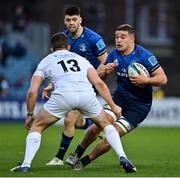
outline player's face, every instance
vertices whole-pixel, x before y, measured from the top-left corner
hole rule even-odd
[[[82,18],[80,16],[76,15],[71,16],[67,15],[65,15],[64,22],[68,30],[72,33],[76,33],[79,28],[79,27],[81,24]]]
[[[119,51],[123,54],[128,54],[131,50],[132,52],[132,47],[134,47],[134,35],[128,33],[128,31],[124,31],[120,30],[118,31],[116,31],[115,34],[115,41],[116,47],[118,50]]]

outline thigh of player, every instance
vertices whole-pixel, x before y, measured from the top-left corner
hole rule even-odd
[[[144,106],[140,104],[141,105],[135,105],[137,106],[136,109],[132,108],[127,108],[129,107],[124,108],[122,113],[122,117],[118,118],[115,122],[114,124],[120,135],[121,136],[122,136],[129,132],[138,126],[146,117],[149,112],[150,108],[150,105]]]
[[[42,107],[38,113],[36,114],[35,119],[30,130],[30,132],[41,132],[47,128],[49,126],[56,122],[58,119],[57,117],[53,115],[48,112]]]

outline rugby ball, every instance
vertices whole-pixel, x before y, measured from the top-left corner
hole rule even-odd
[[[143,73],[146,77],[150,77],[148,70],[141,64],[139,63],[134,62],[132,63],[128,66],[128,75],[129,77],[139,75],[141,73]]]

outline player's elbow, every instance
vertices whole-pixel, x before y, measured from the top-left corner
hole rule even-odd
[[[166,85],[168,81],[167,77],[165,77],[165,79],[163,81],[163,85]]]
[[[160,86],[161,85],[162,86],[167,84],[168,80],[166,75],[162,78]]]
[[[29,88],[27,96],[28,95],[30,97],[36,95],[37,95],[37,90],[33,88]]]
[[[103,89],[105,84],[104,83],[102,80],[97,80],[94,84],[94,85],[97,90],[102,89]]]

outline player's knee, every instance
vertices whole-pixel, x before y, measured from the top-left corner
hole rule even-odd
[[[30,132],[41,132],[47,128],[48,126],[46,123],[41,120],[34,120],[34,121],[30,130]]]
[[[80,117],[81,113],[77,110],[74,110],[69,112],[68,113],[67,115],[69,116],[67,117],[74,118],[78,119]]]
[[[110,144],[105,140],[103,142],[104,152],[106,152],[110,150],[111,148]]]
[[[108,118],[109,122],[114,123],[116,121],[117,117],[113,111],[111,109],[109,105],[105,105],[104,108],[105,112],[108,114]]]
[[[81,121],[80,119],[79,119],[81,115],[79,111],[74,110],[74,111],[69,112],[66,117],[64,121],[64,125],[67,125],[65,126],[70,125],[75,125],[75,123],[79,121],[79,125]]]
[[[85,117],[84,119],[82,115],[79,116],[79,115],[76,116],[75,127],[77,128],[81,128],[85,125],[86,121]],[[77,117],[78,116],[80,117]]]
[[[76,119],[77,118],[72,117],[71,118],[68,114],[64,121],[64,125],[66,126],[75,125]]]
[[[108,117],[108,114],[104,111],[102,111],[95,123],[103,130],[105,127],[111,124],[113,124],[109,121]]]
[[[88,128],[87,128],[86,132],[93,135],[97,135],[101,132],[101,128],[96,126],[94,123],[93,125]]]
[[[129,132],[133,129],[133,126],[126,120],[125,119],[122,115],[121,117],[116,120],[114,124],[114,125],[118,132],[120,136],[122,136]]]

